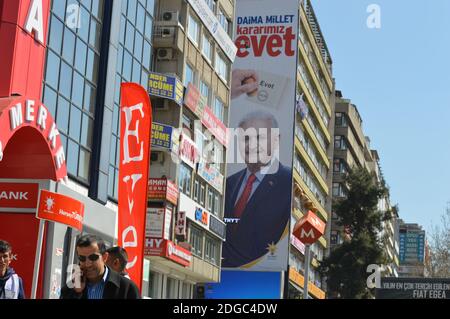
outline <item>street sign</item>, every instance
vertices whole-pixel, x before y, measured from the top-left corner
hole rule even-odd
[[[296,237],[305,244],[312,244],[318,240],[325,232],[325,223],[319,218],[310,210],[306,215],[298,221],[294,227],[293,234]]]

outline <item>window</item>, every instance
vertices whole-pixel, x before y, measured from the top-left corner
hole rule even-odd
[[[220,144],[216,142],[214,144],[214,166],[220,173],[221,169],[221,164],[224,162],[223,157],[224,151],[224,147]]]
[[[333,192],[333,196],[338,197],[345,197],[345,192],[343,187],[341,183],[333,183],[333,187],[332,192]]]
[[[191,183],[192,171],[189,167],[184,164],[180,164],[179,178],[178,182],[179,188],[179,190],[187,195],[190,195],[191,189]]]
[[[220,244],[218,240],[213,238],[210,236],[206,235],[205,238],[205,260],[213,264],[218,266],[219,264],[219,260]]]
[[[194,185],[193,198],[195,201],[199,201],[198,200],[200,193],[200,188],[199,181],[196,179],[195,178]]]
[[[188,83],[196,84],[195,79],[195,74],[194,69],[190,64],[186,64],[185,71],[185,76],[184,81],[183,83],[186,88],[188,85]]]
[[[108,192],[109,199],[117,200],[118,196],[118,184],[120,144],[120,84],[123,82],[136,82],[147,88],[148,83],[148,74],[153,68],[152,62],[153,56],[152,36],[155,5],[155,0],[130,0],[128,1],[121,1],[122,5],[120,11],[120,25],[118,28],[118,52],[115,77],[114,100],[113,108],[112,131],[113,141],[111,145],[111,152],[109,165]],[[97,25],[91,21],[91,29],[89,35],[89,44],[95,43],[99,42]],[[82,0],[83,3],[92,3],[92,12],[96,13],[99,9],[97,5],[98,1],[90,0]],[[87,62],[79,61],[80,66],[84,66]],[[94,58],[91,63],[99,63]],[[82,45],[80,50],[86,50]],[[87,86],[89,93],[91,89]],[[53,2],[61,2],[58,0]]]
[[[200,229],[196,227],[191,224],[190,231],[190,243],[192,247],[192,253],[196,256],[202,258],[203,246],[203,231]]]
[[[340,112],[336,113],[336,127],[347,127],[347,123],[346,116],[344,113],[338,113]]]
[[[178,287],[179,281],[175,279],[168,277],[167,276],[166,289],[166,299],[174,299],[178,298]]]
[[[345,163],[342,159],[334,159],[333,172],[336,173],[346,173],[347,171]]]
[[[200,194],[199,201],[202,206],[205,206],[206,186],[206,184],[205,183],[201,183],[200,188]]]
[[[208,61],[211,62],[212,60],[212,43],[210,39],[205,35],[202,35],[202,52]]]
[[[218,0],[205,0],[206,3],[209,7],[214,14],[216,10],[216,1]]]
[[[198,45],[199,39],[199,23],[190,15],[189,14],[188,23],[188,34],[189,38],[193,41],[195,45]]]
[[[224,104],[220,99],[216,97],[214,103],[213,112],[216,117],[223,122],[225,122],[224,119]]]
[[[211,212],[212,210],[212,208],[214,200],[214,195],[213,191],[210,186],[208,189],[208,197],[207,206],[207,210]]]
[[[221,205],[221,200],[220,202],[221,197],[220,195],[216,193],[214,196],[213,214],[218,217],[220,217]]]
[[[216,53],[215,68],[216,71],[221,78],[226,82],[228,81],[228,65],[225,61],[220,54]]]
[[[189,135],[187,136],[192,139],[193,137],[193,130],[194,122],[190,117],[185,114],[183,114],[182,122],[183,134]]]
[[[200,82],[200,91],[203,96],[207,98],[208,104],[210,104],[210,88],[205,82],[201,81]]]
[[[66,153],[68,172],[71,177],[87,185],[90,183],[90,162],[93,149],[92,133],[94,124],[94,118],[96,103],[97,79],[98,75],[100,48],[100,41],[103,19],[103,6],[104,0],[90,1],[73,0],[68,3],[64,1],[52,1],[49,19],[50,24],[45,75],[43,88],[43,99],[50,103],[49,107],[60,129],[61,137]],[[78,6],[81,18],[81,28],[71,28],[65,21],[65,15],[68,5],[73,3]],[[88,34],[93,34],[91,42]],[[85,90],[86,86],[91,90]]]
[[[231,35],[231,25],[230,18],[229,20],[225,14],[222,9],[219,9],[219,11],[218,18],[221,25],[224,30],[230,35]]]
[[[347,148],[344,136],[335,136],[334,141],[334,145],[335,149],[340,150],[346,150]]]
[[[182,293],[181,298],[184,299],[191,299],[192,297],[192,285],[187,283],[183,283],[182,286]]]
[[[162,297],[161,292],[162,294],[162,288],[161,290],[162,282],[162,275],[159,273],[155,273],[157,272],[150,271],[149,282],[149,296],[153,299],[161,299]]]

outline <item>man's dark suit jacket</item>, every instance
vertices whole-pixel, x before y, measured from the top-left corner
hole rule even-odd
[[[113,270],[109,269],[108,276],[105,285],[103,295],[103,299],[140,299],[139,291],[137,287],[134,282],[122,276]],[[82,293],[78,294],[74,289],[66,286],[61,290],[61,299],[88,299],[87,292],[88,291],[87,286]]]
[[[261,182],[249,200],[238,224],[228,223],[227,227],[226,240],[223,246],[223,257],[222,266],[232,268],[239,267],[255,260],[268,253],[267,246],[272,243],[276,244],[281,238],[282,233],[285,229],[290,217],[291,209],[292,171],[280,163],[278,171],[273,174],[266,174]],[[234,208],[237,198],[239,190],[246,174],[246,168],[227,178],[225,206],[225,218],[234,218]]]

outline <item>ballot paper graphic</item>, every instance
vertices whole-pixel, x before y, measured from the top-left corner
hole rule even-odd
[[[258,86],[258,90],[252,94],[247,94],[247,99],[255,103],[268,107],[272,108],[279,109],[281,105],[281,100],[289,79],[287,77],[263,71],[259,71],[258,74],[259,79]]]

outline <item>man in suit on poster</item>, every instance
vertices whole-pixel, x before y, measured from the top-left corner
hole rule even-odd
[[[244,117],[240,122],[238,136],[240,153],[247,167],[227,178],[225,205],[225,221],[227,225],[226,241],[224,241],[222,267],[234,268],[244,266],[273,251],[274,247],[281,238],[289,221],[291,210],[290,195],[292,183],[292,170],[279,163],[278,156],[280,139],[278,122],[272,114],[260,111],[255,111]]]

